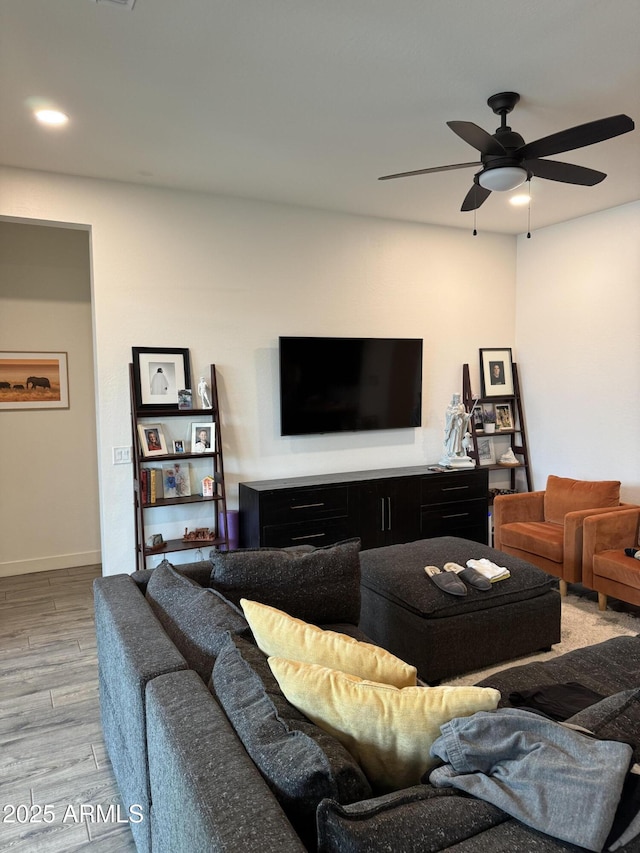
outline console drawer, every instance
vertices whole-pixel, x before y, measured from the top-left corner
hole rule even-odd
[[[468,531],[473,528],[479,529],[485,538],[488,525],[487,506],[486,501],[478,500],[435,506],[423,507],[421,513],[421,533],[424,538],[449,535],[454,536],[459,535],[463,538],[475,538],[468,535]]]
[[[332,544],[355,536],[349,521],[345,516],[340,518],[326,519],[321,522],[309,521],[296,524],[266,525],[262,528],[262,545],[269,547],[289,547],[299,545],[308,545],[319,547]]]
[[[487,499],[487,486],[486,477],[479,477],[476,471],[470,472],[459,472],[446,477],[435,476],[422,478],[421,485],[421,504],[437,504],[463,501],[478,498]]]
[[[298,523],[314,519],[324,519],[330,517],[347,515],[348,511],[348,487],[343,485],[320,488],[297,489],[277,491],[272,493],[267,500],[262,501],[263,508],[262,517],[265,525]]]

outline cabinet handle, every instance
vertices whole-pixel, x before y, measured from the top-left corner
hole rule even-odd
[[[318,507],[322,507],[326,504],[323,502],[316,502],[318,503],[313,503],[290,506],[292,510],[306,509]]]
[[[455,513],[444,515],[442,515],[442,518],[445,519],[469,516],[469,512],[464,512],[460,513]]]
[[[465,485],[461,485],[463,486],[460,486],[442,487],[442,492],[453,491],[468,490],[469,486]]]
[[[290,541],[296,541],[314,539],[326,537],[326,533],[316,533],[318,534],[313,534],[297,536],[292,536]]]
[[[381,532],[389,531],[392,529],[391,520],[391,500],[390,496],[385,498],[380,498],[381,506]]]

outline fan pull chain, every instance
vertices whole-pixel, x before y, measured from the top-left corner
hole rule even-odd
[[[477,208],[475,208],[474,211],[474,221],[473,236],[477,236],[477,226],[476,228],[477,222]]]
[[[528,205],[528,228],[527,239],[531,239],[531,180],[529,177],[528,182],[528,194],[529,198]]]

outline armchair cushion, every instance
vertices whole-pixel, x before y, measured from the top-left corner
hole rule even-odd
[[[554,562],[562,563],[563,559],[564,528],[560,524],[541,522],[522,522],[510,524],[501,529],[501,541],[503,545],[543,557]]]
[[[617,507],[620,503],[620,481],[584,481],[549,475],[544,498],[544,515],[545,521],[560,525],[564,524],[564,518],[570,512],[603,507]]]
[[[613,550],[599,553],[594,556],[593,563],[593,572],[596,577],[611,580],[630,588],[640,589],[640,564],[625,555],[623,551]]]

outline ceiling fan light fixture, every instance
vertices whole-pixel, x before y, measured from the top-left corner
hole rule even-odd
[[[478,182],[483,188],[493,191],[509,191],[523,184],[528,179],[528,174],[526,170],[520,167],[508,166],[504,166],[484,170],[478,177]]]

